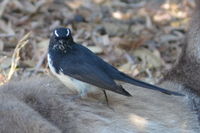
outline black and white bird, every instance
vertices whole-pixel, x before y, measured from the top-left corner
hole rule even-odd
[[[173,95],[182,96],[182,94],[161,88],[141,81],[135,79],[119,71],[114,67],[103,60],[88,49],[81,45],[74,42],[71,32],[69,28],[58,28],[53,31],[52,37],[51,35],[50,42],[48,52],[48,64],[52,73],[58,77],[67,87],[71,89],[76,89],[82,97],[92,90],[92,88],[99,87],[97,88],[102,89],[106,98],[106,102],[108,103],[107,96],[105,90],[111,91],[127,96],[131,96],[131,94],[124,89],[121,85],[117,85],[115,81],[123,81],[131,84],[149,89],[156,90],[169,95]]]

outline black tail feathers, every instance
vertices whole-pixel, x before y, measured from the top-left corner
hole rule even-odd
[[[132,95],[127,91],[120,85],[116,86],[119,87],[114,91],[117,93],[121,94],[125,96],[131,97]]]
[[[137,86],[153,90],[159,91],[166,94],[170,95],[181,96],[186,96],[177,92],[175,92],[161,88],[161,87],[156,86],[146,83],[145,82],[134,79],[123,73],[121,73],[122,76],[119,80],[132,84]]]

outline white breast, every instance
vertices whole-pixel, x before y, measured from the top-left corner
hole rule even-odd
[[[47,55],[48,65],[51,71],[54,75],[56,75],[56,71],[52,64],[52,61],[49,54]]]
[[[63,74],[63,69],[61,68],[59,69],[59,73],[60,74],[56,73],[56,71],[52,64],[52,61],[49,54],[48,55],[48,64],[51,71],[66,87],[67,85],[67,88],[75,90],[79,92],[81,96],[82,95],[86,95],[88,92],[92,92],[97,90],[97,87],[94,86],[89,84],[76,79],[69,76]]]

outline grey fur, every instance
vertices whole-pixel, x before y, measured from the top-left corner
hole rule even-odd
[[[0,101],[1,105],[0,118],[0,132],[10,133],[14,132],[25,133],[51,132],[76,133],[94,133],[94,129],[96,133],[108,132],[122,133],[153,132],[188,132],[195,133],[200,131],[196,113],[190,110],[188,103],[188,99],[185,97],[170,96],[150,90],[146,90],[146,93],[141,93],[146,89],[132,86],[128,84],[125,84],[126,88],[135,95],[131,98],[126,98],[112,92],[108,92],[110,99],[110,106],[114,108],[114,111],[109,108],[105,105],[99,102],[100,99],[104,99],[102,91],[90,94],[88,98],[71,101],[71,96],[75,96],[74,92],[68,91],[64,85],[54,78],[44,77],[35,77],[33,78],[21,81],[11,82],[0,88]],[[165,81],[162,85],[169,89],[174,89],[178,90],[183,89],[181,85]]]
[[[178,82],[182,84],[186,87],[193,89],[195,91],[200,94],[200,84],[199,80],[200,70],[200,9],[200,1],[198,0],[196,0],[196,8],[193,13],[189,28],[189,29],[185,43],[183,47],[182,53],[177,64],[175,66],[165,77],[166,80],[170,80]]]

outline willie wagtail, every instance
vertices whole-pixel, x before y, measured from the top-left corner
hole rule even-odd
[[[141,81],[134,79],[126,74],[119,71],[114,67],[103,60],[88,49],[81,45],[74,42],[72,36],[71,32],[69,28],[58,28],[53,31],[53,35],[51,36],[49,45],[48,54],[48,62],[50,69],[53,73],[55,75],[69,88],[78,90],[80,92],[80,96],[87,94],[87,92],[95,86],[102,89],[106,98],[107,105],[108,101],[107,96],[105,90],[109,90],[126,96],[131,96],[131,94],[124,89],[121,85],[116,84],[115,80],[122,81],[138,86],[143,87],[149,89],[156,90],[166,94],[171,95],[183,96],[182,94],[161,88]]]

